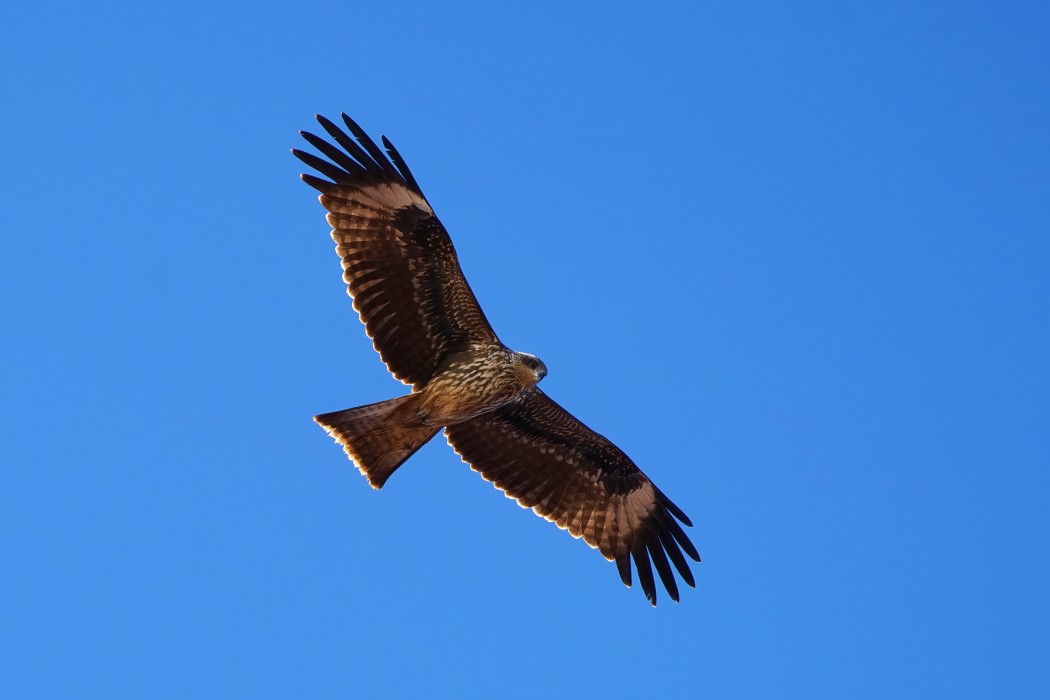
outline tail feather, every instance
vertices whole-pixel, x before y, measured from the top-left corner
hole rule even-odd
[[[394,471],[438,432],[441,428],[420,424],[416,415],[416,406],[419,400],[418,393],[404,396],[360,407],[315,416],[314,420],[342,445],[346,453],[375,489],[381,488]]]

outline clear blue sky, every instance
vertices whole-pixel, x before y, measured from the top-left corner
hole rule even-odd
[[[292,3],[284,7],[186,2],[154,7],[146,3],[22,3],[4,11],[2,223],[0,410],[0,696],[7,698],[205,698],[552,697],[811,698],[1044,697],[1049,678],[1050,326],[1050,11],[1045,3],[696,3],[670,10],[608,4]],[[398,145],[456,242],[466,274],[503,341],[546,360],[548,393],[626,450],[695,521],[698,587],[653,609],[594,551],[502,497],[436,439],[375,493],[310,416],[398,395],[349,305],[321,209],[289,152],[314,114],[344,111]]]

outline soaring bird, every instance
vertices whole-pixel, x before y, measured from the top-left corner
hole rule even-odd
[[[440,430],[463,460],[509,497],[588,544],[614,563],[625,586],[632,586],[631,559],[646,598],[656,606],[653,565],[672,600],[680,600],[672,565],[686,584],[696,586],[685,555],[699,562],[698,552],[678,522],[691,526],[690,520],[616,445],[575,418],[538,388],[548,369],[537,357],[505,347],[492,329],[462,272],[451,240],[397,149],[383,136],[384,151],[345,113],[341,117],[350,134],[319,114],[316,118],[331,140],[304,131],[299,133],[325,158],[293,148],[293,154],[328,180],[304,173],[301,178],[320,193],[352,303],[386,366],[396,379],[412,386],[412,393],[382,402],[316,416],[314,420],[336,440],[373,487],[378,490],[401,465]]]

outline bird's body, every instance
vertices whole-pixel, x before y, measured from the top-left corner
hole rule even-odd
[[[423,396],[421,410],[425,420],[431,424],[442,427],[458,423],[507,404],[538,383],[546,372],[541,362],[538,366],[543,370],[530,368],[526,363],[530,361],[539,362],[533,356],[514,352],[501,345],[497,347],[478,348],[451,355],[421,392]]]
[[[384,362],[395,377],[413,386],[413,393],[383,402],[316,416],[315,420],[337,440],[375,489],[381,488],[397,468],[442,428],[455,451],[475,470],[521,504],[587,542],[616,563],[623,582],[630,586],[632,558],[646,596],[656,605],[652,564],[674,601],[679,597],[671,563],[688,586],[695,585],[683,552],[699,562],[696,550],[675,519],[691,525],[686,515],[659,490],[621,450],[549,399],[537,386],[548,370],[537,357],[508,349],[491,328],[462,273],[451,241],[398,152],[384,139],[389,159],[350,118],[342,116],[354,139],[322,116],[317,119],[339,147],[310,133],[301,132],[328,160],[294,149],[294,155],[332,180],[306,175],[302,179],[321,192],[350,296]]]

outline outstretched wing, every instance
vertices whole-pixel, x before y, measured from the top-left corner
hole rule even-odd
[[[328,160],[293,148],[294,155],[330,180],[304,174],[301,179],[319,191],[343,267],[343,279],[376,350],[394,376],[420,390],[446,355],[480,344],[499,342],[461,271],[452,242],[421,191],[403,159],[390,142],[383,137],[389,159],[356,123],[343,113],[342,118],[355,139],[320,114],[316,119],[337,145],[308,132],[299,133]]]
[[[700,561],[697,551],[676,520],[691,526],[691,522],[617,446],[589,428],[535,387],[520,400],[470,420],[445,428],[449,443],[473,469],[519,503],[585,541],[608,559],[615,561],[624,584],[630,587],[632,557],[646,598],[655,606],[656,594],[651,562],[655,567],[672,600],[679,601],[678,588],[670,563],[690,587],[695,583],[683,551],[696,561]]]

